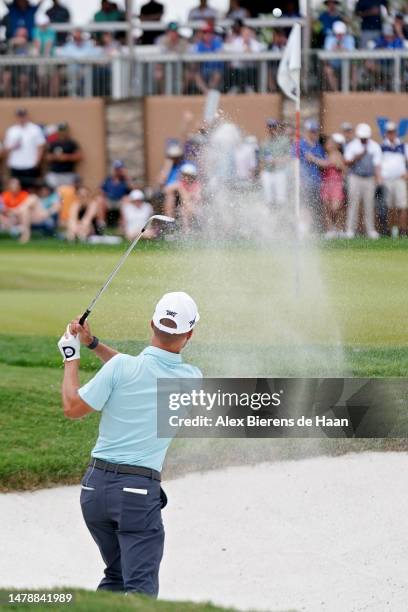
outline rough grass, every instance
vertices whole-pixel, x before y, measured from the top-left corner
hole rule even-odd
[[[57,592],[72,593],[74,597],[73,604],[58,604],[12,604],[9,608],[20,612],[44,610],[75,610],[75,612],[131,612],[135,611],[144,612],[235,612],[233,608],[222,608],[209,603],[202,603],[159,601],[140,595],[127,596],[106,592],[93,592],[66,587],[66,588],[53,591],[41,591],[41,593],[48,593],[52,594]],[[0,594],[0,604],[6,604],[9,593],[18,593],[13,589],[1,589]],[[32,591],[20,588],[19,593],[35,593]],[[286,612],[296,612],[292,610]]]

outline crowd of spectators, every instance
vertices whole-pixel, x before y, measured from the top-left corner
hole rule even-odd
[[[80,64],[71,64],[68,72],[57,66],[42,72],[32,65],[24,66],[24,58],[32,56],[70,59],[105,58],[128,53],[126,31],[102,32],[74,28],[68,33],[55,31],[54,24],[70,23],[71,17],[67,2],[53,0],[53,6],[44,13],[40,10],[42,1],[33,4],[26,0],[14,0],[6,4],[7,12],[2,21],[4,36],[1,52],[21,59],[21,67],[0,67],[0,95],[40,95],[45,91],[50,95],[60,95],[68,90],[65,82],[75,80],[80,90],[73,92],[82,95],[81,82],[82,68]],[[163,54],[181,54],[187,52],[197,54],[223,52],[254,55],[263,50],[281,51],[285,48],[290,27],[248,27],[246,20],[254,17],[271,16],[271,2],[232,0],[226,14],[218,13],[207,0],[201,0],[185,17],[190,24],[198,23],[193,29],[174,22],[163,25],[164,4],[151,0],[142,5],[139,15],[140,22],[159,22],[158,30],[135,27],[133,33],[135,45],[152,45]],[[312,47],[344,52],[356,49],[402,49],[408,46],[408,4],[383,0],[357,0],[353,12],[343,10],[345,4],[339,0],[324,0],[312,19]],[[183,78],[183,90],[188,93],[201,93],[212,87],[231,92],[256,90],[258,84],[256,63],[238,61],[232,62],[210,61],[189,64]],[[94,14],[94,24],[125,21],[125,13],[120,2],[101,0],[100,9]],[[109,67],[98,65],[94,68],[94,95],[109,95]],[[324,65],[327,89],[338,90],[341,60],[333,60]],[[300,17],[298,2],[290,0],[282,3],[282,17]],[[154,70],[155,94],[164,91],[164,67],[158,63]],[[363,67],[368,76],[374,76],[385,67],[383,62],[365,62]],[[275,73],[271,67],[268,77],[268,87],[272,92],[276,89]],[[232,19],[232,25],[221,27],[219,17]],[[352,86],[356,89],[359,76],[355,69],[352,73]]]
[[[16,110],[16,122],[7,129],[1,153],[6,176],[0,189],[0,231],[16,236],[23,243],[29,241],[32,231],[73,241],[105,241],[132,240],[154,211],[176,217],[184,235],[199,227],[209,188],[236,190],[240,193],[258,194],[268,208],[289,220],[293,211],[294,159],[296,155],[294,127],[274,118],[266,119],[265,138],[258,141],[255,136],[245,136],[224,155],[224,167],[216,169],[222,185],[214,183],[215,175],[211,176],[205,152],[218,120],[211,127],[205,124],[192,128],[193,114],[186,112],[183,139],[168,141],[162,168],[152,185],[143,185],[132,179],[123,161],[115,160],[108,174],[98,187],[92,189],[82,181],[77,166],[83,159],[82,147],[71,137],[69,127],[65,122],[55,126],[40,126],[30,120],[27,110],[20,108]],[[390,121],[385,124],[383,141],[375,142],[369,125],[342,123],[334,134],[323,135],[316,120],[307,120],[304,124],[299,149],[301,180],[301,226],[307,231],[321,233],[328,239],[339,237],[352,238],[360,231],[372,240],[382,235],[407,236],[407,215],[408,145],[400,140],[396,124]],[[144,233],[144,239],[156,238],[158,227]]]

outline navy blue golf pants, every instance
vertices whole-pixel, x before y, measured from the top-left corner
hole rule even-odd
[[[83,478],[80,502],[84,519],[89,530],[99,549],[106,566],[105,575],[97,588],[102,590],[143,593],[157,598],[159,587],[159,568],[163,553],[164,539],[164,530],[161,515],[160,482],[143,476],[123,474],[117,474],[89,466]]]

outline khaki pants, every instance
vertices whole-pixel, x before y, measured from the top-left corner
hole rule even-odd
[[[402,210],[406,210],[408,205],[407,196],[407,184],[405,178],[399,178],[395,179],[385,180],[387,206],[390,208],[396,208]]]
[[[374,204],[375,190],[376,186],[374,177],[361,177],[350,173],[348,181],[348,193],[349,199],[347,213],[347,232],[355,232],[357,227],[360,204],[363,201],[364,211],[364,220],[367,233],[375,231],[374,216]]]

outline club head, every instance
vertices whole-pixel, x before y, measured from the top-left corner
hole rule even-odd
[[[175,221],[175,219],[171,217],[163,215],[153,215],[150,219],[149,221],[155,220],[159,220],[159,221],[171,223]]]

